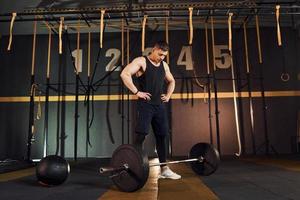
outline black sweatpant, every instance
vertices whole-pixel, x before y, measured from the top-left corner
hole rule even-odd
[[[134,144],[135,145],[140,148],[142,148],[143,143],[145,139],[145,136],[149,133],[150,123],[151,125],[155,136],[156,142],[156,146],[158,157],[160,162],[166,162],[166,137],[168,133],[168,123],[166,109],[165,104],[153,105],[141,100],[139,100],[137,104],[137,123],[135,132],[136,132]]]

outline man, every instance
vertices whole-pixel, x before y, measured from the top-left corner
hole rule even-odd
[[[169,49],[168,43],[161,41],[155,43],[150,55],[136,58],[129,64],[125,67],[121,73],[121,77],[126,87],[134,94],[138,97],[137,110],[137,124],[135,132],[136,132],[134,144],[139,148],[143,148],[142,146],[146,135],[148,135],[150,123],[152,128],[155,135],[157,152],[160,163],[166,162],[166,144],[165,139],[168,132],[168,124],[165,103],[168,102],[175,88],[175,81],[167,63],[163,61],[167,54]],[[181,176],[171,171],[169,167],[162,164],[159,178],[181,179]],[[139,87],[135,86],[132,79],[132,75],[136,75],[138,78]],[[163,94],[164,81],[167,81],[167,93]]]

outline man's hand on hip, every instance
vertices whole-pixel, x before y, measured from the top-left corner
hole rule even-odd
[[[147,101],[151,100],[151,94],[150,93],[138,91],[136,95],[139,96],[137,97],[145,100],[149,100]]]
[[[162,94],[161,96],[161,100],[164,102],[169,102],[170,96],[166,95],[167,94]]]

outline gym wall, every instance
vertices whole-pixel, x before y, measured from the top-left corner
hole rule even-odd
[[[299,40],[297,31],[289,28],[282,28],[283,40],[283,47],[279,48],[276,42],[276,32],[274,28],[261,28],[261,33],[263,64],[258,64],[258,57],[255,28],[248,28],[248,44],[250,68],[252,81],[251,87],[253,91],[257,92],[257,96],[253,97],[255,138],[256,150],[258,154],[264,154],[266,147],[262,100],[261,96],[260,69],[264,72],[263,81],[266,94],[268,136],[270,144],[270,152],[275,151],[281,154],[295,153],[297,145],[297,113],[300,107],[299,94]],[[169,105],[170,127],[170,144],[173,156],[179,156],[186,155],[193,144],[197,142],[210,142],[208,105],[207,98],[197,83],[205,84],[207,74],[205,48],[205,35],[203,29],[194,31],[193,47],[188,47],[188,30],[170,31],[170,65],[171,71],[176,79],[176,87],[173,98]],[[8,37],[2,37],[0,53],[0,82],[2,86],[0,93],[0,124],[0,159],[11,158],[23,158],[26,154],[26,148],[28,129],[31,62],[32,52],[32,35],[17,35],[13,37],[12,50],[7,52]],[[58,35],[53,35],[51,58],[51,71],[50,80],[53,85],[62,95],[60,104],[55,100],[51,101],[49,107],[49,133],[48,154],[53,154],[57,152],[66,157],[74,157],[74,113],[75,109],[74,100],[67,98],[66,95],[73,95],[75,91],[75,74],[68,47],[69,41],[73,52],[76,48],[76,34],[70,34],[68,39],[64,34],[63,49],[63,55],[59,58],[58,51]],[[114,149],[122,143],[121,129],[122,125],[121,101],[112,98],[121,93],[119,71],[115,71],[100,85],[94,94],[111,100],[103,100],[95,99],[94,104],[94,117],[90,132],[91,147],[86,144],[86,108],[82,99],[79,103],[78,157],[110,157]],[[228,34],[226,29],[215,29],[215,48],[217,69],[215,75],[217,80],[220,130],[220,150],[222,155],[232,155],[238,151],[232,89],[232,84],[228,50]],[[243,95],[247,93],[246,69],[243,34],[243,29],[233,29],[233,57],[235,73],[237,80],[238,99],[239,109],[240,130],[242,138],[242,148],[245,154],[249,154],[253,152],[250,128],[249,99]],[[93,81],[99,80],[114,67],[108,64],[112,61],[117,61],[116,55],[121,51],[121,33],[111,33],[105,33],[104,40],[104,46],[100,54],[100,61]],[[36,54],[35,78],[40,90],[45,91],[47,58],[48,35],[38,35],[37,39]],[[128,109],[127,101],[124,102],[124,118],[125,116],[124,142],[131,141],[135,123],[135,100],[130,100]],[[35,140],[32,146],[32,158],[42,158],[43,152],[44,114],[41,119],[35,121]],[[140,32],[130,32],[130,59],[141,55]],[[79,74],[83,83],[87,84],[87,34],[81,34],[80,47],[83,51],[83,71]],[[99,34],[95,32],[92,36],[91,57],[91,65],[93,70],[99,48]],[[151,47],[156,40],[164,39],[165,32],[146,32],[146,46]],[[211,101],[211,110],[213,137],[213,142],[216,146],[215,101],[213,97]],[[151,133],[146,142],[145,147],[150,156],[154,156],[154,141]],[[280,79],[284,70],[290,74],[290,80],[285,82]],[[212,71],[212,48],[210,48],[210,63]],[[50,96],[57,96],[58,92],[51,90]],[[84,97],[83,86],[79,92]],[[127,129],[127,120],[129,120],[129,133]],[[43,99],[41,103],[42,109],[44,105]],[[56,133],[60,134],[58,141]],[[212,94],[215,92],[211,87]]]

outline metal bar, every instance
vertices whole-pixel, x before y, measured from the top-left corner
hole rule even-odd
[[[115,168],[111,167],[102,167],[99,169],[99,173],[101,174],[108,173],[115,173],[121,171],[128,170],[129,168],[128,164],[125,163],[123,166]]]
[[[29,116],[29,125],[28,130],[27,147],[27,156],[26,160],[29,161],[31,161],[31,149],[33,134],[32,130],[33,132],[34,114],[34,99],[33,94],[30,95],[30,99]],[[35,81],[35,75],[31,75],[31,87],[32,87]]]
[[[127,90],[127,142],[129,145],[130,141],[130,134],[131,136],[130,131],[130,103],[129,99],[130,95],[130,92],[131,91]],[[130,30],[128,25],[126,32],[127,33],[126,36],[126,49],[127,47],[126,56],[126,60],[127,66],[130,62]],[[127,21],[127,18],[126,19]]]
[[[48,144],[48,132],[49,116],[49,86],[50,80],[48,77],[46,80],[46,86],[47,84],[45,97],[44,116],[44,130],[43,137],[44,135],[43,146],[43,157],[45,157],[47,156]]]
[[[122,126],[121,126],[122,144],[126,143],[124,138],[125,134],[125,123],[124,106],[125,108],[124,95],[125,91],[124,89],[124,85],[123,81],[120,81],[121,87],[121,120]],[[124,19],[122,19],[121,28],[121,64],[124,68],[124,45],[125,41],[124,36]]]
[[[229,2],[214,2],[210,3],[206,2],[199,3],[179,4],[148,4],[142,7],[138,4],[134,5],[129,10],[127,5],[121,6],[116,5],[112,5],[109,7],[85,8],[73,9],[75,8],[69,9],[28,9],[21,13],[21,15],[29,15],[52,14],[83,14],[81,13],[89,14],[98,13],[101,9],[105,9],[108,12],[113,13],[128,12],[126,13],[139,12],[164,11],[184,11],[189,7],[193,7],[198,10],[209,10],[216,9],[220,10],[237,9],[241,10],[245,9],[245,10],[254,8],[259,9],[274,9],[274,4],[280,4],[283,9],[298,8],[300,7],[295,1],[285,2],[286,1],[280,2],[258,2],[257,3],[251,2],[243,2],[243,4],[239,3]],[[1,16],[9,16],[11,13],[5,13],[0,15]]]
[[[52,18],[46,17],[36,19],[33,17],[29,17],[31,18],[17,18],[16,17],[15,22],[34,21],[57,21],[61,18],[59,17],[50,17]],[[71,16],[64,16],[64,21],[76,21],[81,17],[75,16],[77,17]],[[156,15],[152,14],[147,16],[149,19],[154,18],[164,18],[168,16],[164,15],[161,14],[157,15]],[[169,17],[186,18],[190,15],[186,14],[174,14],[169,16]],[[125,17],[121,16],[109,16],[111,17],[107,17],[103,18],[106,20],[108,19],[111,20],[118,19],[122,19]],[[217,13],[213,14],[210,14],[209,16],[223,17],[227,17],[226,13]],[[239,16],[252,16],[256,15],[255,13],[250,11],[251,12],[240,13]],[[295,13],[289,12],[281,12],[281,15],[300,15],[300,12],[293,12]],[[95,16],[89,16],[84,19],[88,20],[99,20],[99,17]],[[272,11],[268,13],[261,13],[258,15],[263,16],[274,15],[274,11]],[[138,19],[141,17],[137,15],[130,15],[132,16],[127,16],[127,18],[134,19]],[[4,18],[6,19],[0,19],[0,22],[9,22],[12,20],[8,18]],[[208,14],[202,13],[204,14],[200,14],[196,17],[206,17],[207,15]]]
[[[79,118],[78,112],[79,114],[78,109],[79,91],[79,59],[80,41],[80,30],[78,27],[77,32],[77,55],[75,68],[76,70],[76,80],[75,97],[75,105],[74,128],[74,160],[77,161],[77,155],[78,137],[78,116]],[[80,23],[80,20],[78,20],[78,23]]]
[[[149,167],[159,166],[169,164],[174,164],[190,162],[203,162],[204,160],[204,158],[202,156],[198,158],[189,159],[174,161],[165,162],[159,163],[151,163],[150,162]],[[127,170],[131,168],[130,167],[126,162],[124,165],[116,168],[112,167],[101,167],[99,170],[100,174],[109,173],[115,173],[121,171]]]
[[[153,163],[149,164],[149,167],[158,166],[170,164],[184,163],[189,162],[194,162],[198,161],[199,162],[203,162],[204,158],[202,157],[198,158],[188,159],[183,160],[173,161],[158,163]]]
[[[29,117],[28,138],[27,136],[27,156],[26,160],[29,161],[31,160],[31,147],[34,134],[34,94],[31,90],[30,98]],[[32,91],[34,86],[35,80],[35,59],[36,41],[36,30],[37,24],[35,21],[33,32],[34,32],[33,39],[32,56],[31,75],[31,82],[30,86]]]
[[[52,34],[51,27],[45,22],[48,27],[49,32],[48,37],[48,48],[47,63],[46,82],[46,90],[45,101],[45,105],[44,110],[45,108],[44,121],[44,130],[43,137],[44,135],[43,146],[43,156],[45,157],[47,156],[48,144],[48,133],[49,115],[49,93],[50,77],[51,59],[51,50]]]
[[[211,86],[210,69],[209,54],[209,50],[208,39],[209,41],[208,34],[208,30],[207,23],[205,23],[205,42],[206,56],[207,74],[207,83],[206,87],[208,94],[208,114],[209,126],[210,144],[213,145],[213,139],[212,122],[211,105]]]
[[[215,43],[214,28],[214,24],[213,17],[211,17],[211,40],[212,52],[212,56],[213,62],[212,60],[213,67],[213,71],[212,75],[214,88],[215,102],[215,115],[216,133],[216,137],[217,147],[220,154],[221,155],[220,135],[219,115],[218,97],[217,82],[215,71],[216,71],[215,54]]]
[[[246,61],[247,79],[247,85],[249,100],[250,121],[250,132],[252,141],[252,145],[253,155],[256,155],[256,148],[254,132],[254,116],[253,105],[253,101],[251,91],[252,93],[251,82],[251,78],[249,60],[248,49],[248,45],[247,30],[245,22],[243,25],[244,35],[245,56]]]
[[[88,88],[86,94],[87,92],[86,99],[86,157],[88,157],[88,149],[90,148],[88,148],[90,144],[90,76],[87,77]]]
[[[75,98],[75,108],[74,121],[75,119],[74,126],[74,160],[77,161],[77,154],[78,138],[78,119],[79,115],[78,114],[79,92],[79,75],[77,72],[76,77],[76,82],[75,95],[76,93]]]

